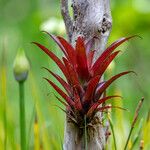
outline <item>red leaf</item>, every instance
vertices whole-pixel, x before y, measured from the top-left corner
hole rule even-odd
[[[83,110],[80,98],[76,89],[75,87],[74,90],[74,97],[75,107],[78,111],[82,111]]]
[[[89,76],[88,68],[87,64],[87,60],[86,51],[84,43],[84,39],[80,37],[78,37],[76,44],[77,61],[78,67],[77,66],[77,71],[79,75],[80,79],[87,80]]]
[[[123,72],[114,76],[104,83],[101,87],[96,93],[95,99],[99,99],[99,98],[101,95],[106,89],[110,84],[120,77],[127,74],[132,73],[130,72],[135,73],[132,71],[126,71],[128,72]]]
[[[71,106],[71,108],[74,107],[74,102],[61,90],[58,86],[48,79],[46,78],[43,79],[47,80],[52,87],[65,99],[69,106]]]
[[[58,75],[54,73],[47,68],[43,67],[45,69],[52,75],[57,79],[64,88],[69,95],[71,95],[71,89],[69,85],[67,84],[69,83],[67,83]]]
[[[75,87],[79,90],[77,91],[80,91],[80,93],[83,93],[83,89],[81,85],[80,84],[77,73],[75,69],[73,67],[68,61],[67,59],[63,57],[63,60],[66,67],[68,71],[70,79],[68,80],[70,80],[69,84],[73,87]]]
[[[122,38],[116,41],[109,46],[101,55],[94,64],[92,68],[92,70],[96,70],[96,68],[98,68],[101,63],[113,52],[116,48],[126,41],[136,36],[131,36],[127,38]]]
[[[65,49],[62,44],[61,44],[59,40],[55,35],[51,34],[46,31],[41,31],[49,35],[57,44],[65,55],[67,58],[68,56],[66,52]]]
[[[70,43],[69,43],[64,39],[62,37],[58,37],[58,38],[60,42],[63,46],[68,55],[69,60],[73,65],[76,69],[77,62],[76,64],[76,54],[75,50]]]
[[[104,103],[108,100],[112,98],[118,98],[116,97],[121,98],[123,97],[116,95],[113,96],[104,97],[104,98],[98,100],[96,103],[100,104],[99,105]]]
[[[113,43],[106,49],[105,54],[102,55],[106,55],[102,57],[108,56],[114,49],[115,49],[123,43],[127,41],[132,38],[136,37],[140,37],[136,35],[133,36],[132,36],[125,38],[121,38]]]
[[[96,112],[97,107],[101,104],[105,102],[110,99],[118,97],[121,97],[119,96],[115,95],[117,96],[111,96],[105,97],[99,100],[95,103],[92,105],[87,114],[87,116],[93,115],[92,114],[95,110]]]
[[[123,110],[128,110],[126,109],[121,107],[115,106],[103,106],[105,107],[101,107],[96,110],[97,111],[102,111],[106,109],[115,108],[117,108]]]
[[[98,75],[102,76],[105,71],[110,64],[119,53],[121,51],[117,51],[113,53],[106,58],[98,67],[99,68],[94,68],[97,70],[92,70],[95,72],[93,74],[95,75],[93,76]]]
[[[88,65],[89,71],[92,65],[93,60],[95,51],[91,51],[88,53],[87,60]]]
[[[64,65],[61,61],[54,53],[50,51],[44,46],[38,43],[34,42],[32,42],[36,45],[42,50],[56,63],[63,73],[68,80],[68,78],[69,76],[67,71]]]
[[[89,104],[90,106],[90,102],[92,102],[93,97],[97,86],[99,82],[100,76],[95,76],[97,77],[92,78],[89,82],[87,86],[87,88],[85,94],[83,98],[83,103],[84,105],[88,105]]]

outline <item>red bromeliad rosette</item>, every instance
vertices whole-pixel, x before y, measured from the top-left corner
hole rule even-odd
[[[67,41],[61,37],[52,35],[46,32],[58,45],[64,54],[64,58],[60,59],[52,52],[44,46],[38,43],[32,42],[35,44],[49,56],[57,65],[63,73],[66,79],[65,81],[63,78],[46,68],[44,69],[48,70],[51,75],[55,77],[58,81],[64,88],[66,92],[64,92],[53,82],[49,79],[45,78],[48,82],[61,96],[65,100],[64,102],[61,98],[55,97],[68,109],[64,110],[62,109],[75,124],[82,125],[83,119],[86,114],[87,122],[90,122],[94,116],[98,111],[102,111],[106,109],[113,108],[113,106],[108,106],[106,105],[102,107],[102,104],[110,99],[114,98],[121,97],[117,95],[101,97],[106,90],[114,81],[122,76],[134,71],[130,71],[122,72],[112,77],[106,81],[102,81],[102,77],[105,71],[114,58],[118,55],[120,51],[113,51],[120,45],[130,39],[134,37],[133,36],[126,38],[122,38],[116,41],[108,47],[93,64],[94,52],[96,52],[91,50],[93,43],[93,39],[85,43],[84,38],[80,37],[79,36],[76,42],[75,48]],[[120,108],[119,106],[114,108]]]

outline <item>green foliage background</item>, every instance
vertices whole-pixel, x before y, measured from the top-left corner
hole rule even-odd
[[[7,149],[14,150],[19,149],[19,108],[18,85],[13,76],[13,62],[17,51],[20,47],[24,49],[30,61],[31,67],[29,77],[25,85],[26,113],[27,135],[29,149],[36,149],[36,145],[40,145],[41,149],[48,150],[62,149],[61,148],[63,141],[64,119],[65,115],[55,106],[56,104],[61,105],[55,99],[53,94],[55,91],[41,78],[46,76],[50,78],[52,77],[40,67],[45,66],[56,72],[61,74],[54,63],[36,47],[30,43],[33,41],[38,41],[46,45],[59,56],[62,55],[52,40],[47,36],[40,32],[40,30],[46,30],[54,34],[65,36],[64,27],[60,13],[60,4],[59,0],[8,0],[0,0],[0,79],[0,147],[4,149],[4,139],[5,135],[4,128],[4,113],[7,117]],[[121,54],[110,67],[106,74],[106,79],[112,75],[125,70],[134,70],[139,76],[130,75],[125,77],[114,83],[110,89],[109,93],[117,92],[121,94],[124,98],[123,102],[112,102],[115,104],[117,103],[130,110],[130,112],[121,112],[113,109],[112,116],[119,149],[121,149],[125,142],[137,103],[141,97],[145,96],[145,101],[141,111],[137,125],[137,128],[142,128],[141,133],[135,148],[139,147],[140,140],[144,138],[145,149],[150,149],[150,143],[148,140],[150,137],[146,129],[150,129],[149,121],[146,123],[149,108],[150,88],[150,45],[149,47],[150,41],[150,0],[128,0],[124,1],[118,0],[111,0],[111,4],[113,21],[113,26],[108,45],[109,44],[120,37],[134,35],[139,35],[143,38],[142,40],[135,38],[119,48],[123,51]],[[38,141],[34,135],[34,119],[37,115],[39,130],[39,134],[36,129]],[[3,83],[5,75],[2,70],[6,71],[6,91]],[[143,126],[139,127],[140,121],[143,117]],[[4,109],[4,100],[6,103],[6,112]],[[111,146],[109,147],[113,147],[113,143],[110,138]],[[133,142],[132,139],[130,142],[130,148]],[[139,133],[136,129],[134,134]],[[5,49],[5,58],[3,52]]]

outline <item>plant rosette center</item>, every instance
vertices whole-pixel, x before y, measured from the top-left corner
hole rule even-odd
[[[98,38],[93,38],[89,41],[85,41],[83,37],[78,37],[76,41],[75,48],[67,41],[63,38],[59,36],[55,36],[46,32],[57,44],[63,53],[65,55],[60,59],[51,51],[43,45],[36,42],[32,42],[36,45],[52,59],[57,65],[64,75],[65,79],[59,75],[47,68],[44,68],[62,85],[64,89],[59,88],[56,83],[51,80],[44,78],[58,93],[62,97],[60,98],[56,96],[56,99],[62,103],[66,108],[66,110],[60,107],[60,109],[64,111],[70,120],[76,124],[80,127],[84,126],[84,118],[86,115],[86,121],[88,126],[92,125],[95,120],[97,112],[102,112],[112,108],[124,109],[117,106],[104,105],[108,100],[116,98],[121,98],[120,96],[116,95],[109,96],[105,95],[105,92],[114,81],[123,76],[134,71],[125,71],[113,76],[109,79],[105,81],[102,81],[102,78],[106,70],[110,64],[115,58],[119,53],[121,51],[115,51],[115,49],[123,43],[136,36],[126,37],[128,38],[122,38],[116,41],[109,46],[98,58],[95,62],[93,62],[95,51],[91,50],[94,44],[94,42]],[[101,122],[98,120],[99,124]]]

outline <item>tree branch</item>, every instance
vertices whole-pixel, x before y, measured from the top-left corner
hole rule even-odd
[[[73,18],[73,20],[71,20],[68,9],[68,0],[61,0],[62,4],[62,15],[64,19],[64,21],[66,25],[66,29],[69,39],[69,41],[74,45],[76,42],[76,40],[79,36],[83,36],[85,40],[89,41],[88,40],[96,36],[97,37],[94,43],[93,49],[97,51],[94,57],[95,60],[99,57],[104,50],[106,46],[109,35],[111,30],[112,22],[110,7],[110,1],[108,0],[72,0]],[[97,150],[103,150],[105,146],[106,139],[105,138],[105,128],[101,123],[102,119],[102,115],[99,111],[93,119],[94,121],[93,125],[94,124],[93,128],[88,131],[89,133],[88,149]],[[72,123],[66,119],[65,130],[64,140],[64,144],[63,146],[64,150],[85,150],[84,145],[84,140],[77,126],[76,126]]]
[[[68,0],[61,0],[61,13],[64,20],[65,25],[67,34],[68,36],[69,41],[71,41],[72,36],[73,24],[72,20],[69,14],[68,5]]]
[[[112,24],[112,20],[110,6],[110,0],[103,0],[103,8],[104,8],[102,21],[101,22],[101,26],[99,26],[98,32],[100,33],[99,38],[101,40],[96,41],[95,46],[97,51],[96,52],[95,59],[94,57],[95,61],[105,49],[106,47],[106,46],[109,36],[109,35],[111,31]]]

